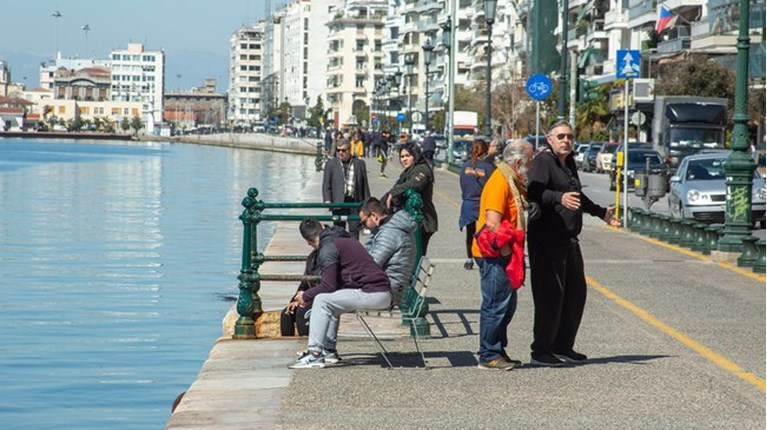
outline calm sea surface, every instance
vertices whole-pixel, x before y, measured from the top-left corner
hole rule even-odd
[[[192,382],[216,339],[221,333],[221,320],[236,296],[242,241],[241,201],[249,187],[258,187],[261,198],[282,201],[297,200],[314,168],[312,157],[180,144],[47,141],[0,139],[0,400],[0,429],[159,429],[168,420],[172,400]],[[265,244],[272,232],[259,230]]]

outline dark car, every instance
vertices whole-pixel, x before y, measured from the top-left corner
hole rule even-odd
[[[638,170],[644,171],[647,167],[647,161],[649,161],[649,166],[651,170],[666,170],[666,165],[658,153],[650,148],[633,148],[629,147],[628,152],[628,158],[625,171],[628,178],[628,185],[629,189],[634,188],[634,172]],[[616,170],[613,169],[609,172],[610,176],[610,182],[609,189],[613,192],[616,188]],[[616,152],[616,157],[618,157],[618,153],[622,153],[622,149]],[[621,186],[623,183],[623,178],[621,178]]]
[[[580,166],[578,166],[580,170],[586,172],[590,172],[595,171],[596,167],[596,163],[597,155],[601,148],[601,144],[591,143],[583,155]]]

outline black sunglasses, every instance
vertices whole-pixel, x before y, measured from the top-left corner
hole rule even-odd
[[[562,140],[566,138],[570,140],[572,140],[574,139],[574,135],[569,133],[560,133],[554,136],[559,140]]]

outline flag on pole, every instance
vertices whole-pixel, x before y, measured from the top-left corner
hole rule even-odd
[[[658,8],[658,16],[655,29],[656,34],[661,34],[665,29],[673,27],[676,21],[677,16],[668,10],[668,8],[664,5],[660,5]]]

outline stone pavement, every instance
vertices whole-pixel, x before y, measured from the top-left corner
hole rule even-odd
[[[571,429],[644,428],[765,428],[765,278],[709,261],[707,257],[665,246],[625,231],[607,228],[600,221],[587,217],[581,237],[590,292],[576,347],[590,357],[582,366],[555,369],[523,366],[510,372],[477,370],[479,287],[478,270],[464,270],[463,234],[457,227],[460,193],[456,174],[437,170],[434,201],[440,216],[440,229],[430,244],[429,255],[436,264],[429,317],[433,337],[422,342],[430,369],[388,370],[372,340],[361,335],[352,315],[343,322],[338,348],[344,359],[340,364],[320,370],[287,370],[295,351],[305,348],[305,339],[218,340],[200,373],[166,425],[168,429],[241,429],[476,428],[566,428]],[[529,285],[520,289],[518,309],[509,329],[509,355],[527,362],[532,335],[532,300]],[[415,367],[420,362],[411,339],[395,324],[381,320],[378,327],[393,334],[385,343],[396,366]],[[279,227],[270,246],[282,253],[308,253],[294,223]],[[266,310],[282,308],[296,285],[263,285],[260,293]],[[399,171],[392,162],[387,169],[390,178],[378,178],[376,161],[367,159],[373,194],[381,196],[394,182]],[[307,187],[304,200],[319,201],[320,175]],[[299,272],[303,266],[274,268]]]

